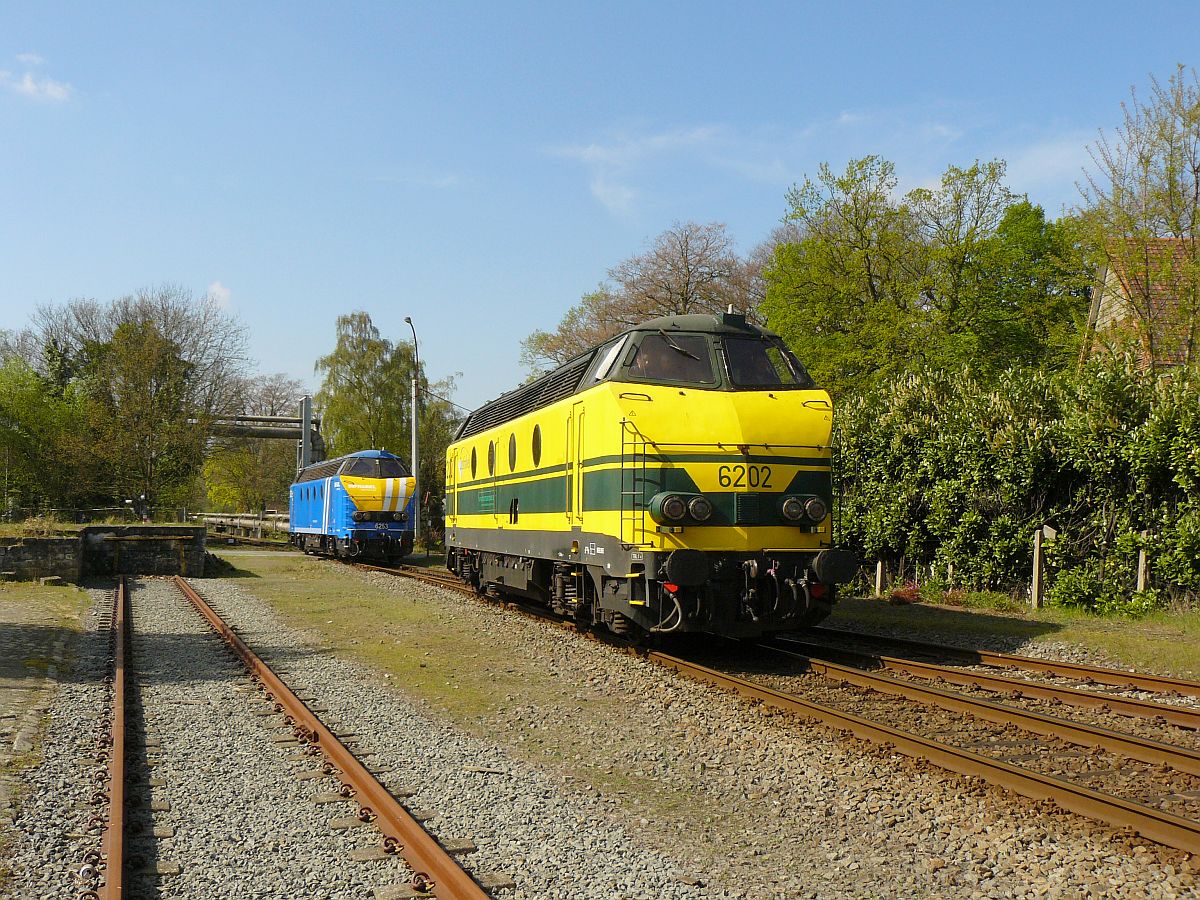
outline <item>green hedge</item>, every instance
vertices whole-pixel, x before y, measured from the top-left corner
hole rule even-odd
[[[1130,360],[1093,362],[1083,372],[1053,375],[1021,370],[983,378],[978,373],[930,371],[903,377],[839,405],[836,432],[840,503],[839,536],[867,560],[882,559],[893,571],[902,560],[943,574],[952,563],[955,583],[976,589],[1020,590],[1028,584],[1032,562],[1032,534],[1043,523],[1057,528],[1060,537],[1047,545],[1050,602],[1098,609],[1137,612],[1164,601],[1200,598],[1200,393],[1194,371],[1155,377],[1136,372]],[[1151,592],[1134,597],[1137,551],[1144,544],[1149,550]]]

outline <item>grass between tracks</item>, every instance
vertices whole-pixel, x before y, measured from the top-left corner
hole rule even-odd
[[[877,628],[957,634],[964,640],[978,640],[981,647],[1003,649],[996,639],[1026,639],[1072,643],[1103,653],[1121,666],[1155,673],[1200,678],[1200,611],[1159,611],[1137,619],[1098,616],[1084,611],[1060,608],[1031,609],[1014,603],[990,608],[965,608],[957,606],[921,603],[894,605],[882,599],[842,599],[828,624],[850,628],[859,623]]]
[[[317,634],[331,650],[354,656],[396,680],[404,692],[427,700],[458,718],[470,718],[495,711],[506,694],[528,695],[532,687],[518,675],[504,649],[472,639],[473,629],[450,612],[427,604],[399,599],[394,591],[362,581],[335,564],[297,553],[277,553],[224,551],[221,556],[251,578],[245,588],[273,605],[288,623]]]
[[[694,792],[665,784],[627,760],[635,759],[647,743],[661,739],[654,724],[637,720],[638,712],[623,698],[602,692],[588,683],[587,674],[558,654],[532,662],[519,656],[521,643],[509,634],[513,620],[496,612],[496,630],[480,636],[476,620],[454,614],[453,607],[402,599],[395,591],[366,582],[339,566],[301,555],[246,551],[222,551],[222,556],[245,576],[244,588],[272,605],[288,624],[311,633],[334,652],[355,658],[389,676],[402,694],[425,703],[463,730],[502,744],[511,753],[540,768],[552,764],[581,784],[590,784],[606,796],[619,798],[629,816],[658,815],[680,825],[681,833],[697,834],[720,827],[724,836],[701,840],[690,851],[700,857],[724,858],[753,827],[753,817],[730,809],[717,814],[697,806]],[[626,749],[599,755],[589,752],[587,735],[601,732]],[[551,723],[538,710],[558,710]],[[420,557],[405,562],[421,565]]]

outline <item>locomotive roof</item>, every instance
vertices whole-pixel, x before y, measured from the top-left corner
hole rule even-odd
[[[332,459],[315,462],[301,470],[301,473],[308,472],[317,467],[324,467],[329,469],[331,474],[337,470],[342,462],[348,459],[362,458],[375,459],[396,459],[404,463],[403,459],[385,450],[376,450],[372,449],[346,454]]]
[[[679,315],[656,318],[628,329],[635,332],[680,331],[719,334],[728,334],[764,336],[776,336],[775,334],[747,321],[744,314],[722,313],[718,314],[697,314]]]
[[[546,406],[575,392],[599,349],[598,345],[528,383],[487,402],[467,416],[456,435],[457,441]],[[623,334],[666,331],[775,337],[774,333],[748,322],[743,314],[720,313],[679,315],[656,318],[632,327],[607,339],[604,344]]]

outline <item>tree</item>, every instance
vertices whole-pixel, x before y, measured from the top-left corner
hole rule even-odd
[[[579,303],[569,309],[553,332],[537,330],[522,341],[521,362],[534,372],[557,367],[620,332],[625,326],[618,310],[622,300],[611,286],[602,283],[593,291],[583,295]]]
[[[324,436],[331,456],[366,449],[389,449],[401,456],[410,445],[410,386],[414,368],[414,352],[411,344],[395,344],[383,337],[366,312],[359,311],[338,317],[336,324],[336,346],[332,352],[316,361],[315,371],[324,375],[315,399],[322,412]]]
[[[841,175],[822,163],[816,182],[808,179],[788,193],[789,219],[799,232],[800,239],[777,246],[773,263],[766,271],[767,291],[762,308],[770,326],[788,340],[821,385],[836,393],[859,389],[888,374],[901,371],[925,352],[925,318],[919,314],[917,285],[927,272],[927,260],[911,210],[893,199],[898,184],[893,165],[877,156],[852,160]]]
[[[232,511],[256,511],[271,506],[286,508],[288,487],[294,478],[296,467],[296,450],[293,442],[275,439],[253,438],[226,438],[212,441],[204,469],[206,489],[210,503],[216,508]],[[242,402],[238,408],[245,414],[268,416],[293,414],[296,400],[305,390],[301,383],[282,374],[256,376],[244,381]]]
[[[194,414],[204,419],[236,407],[237,393],[248,366],[245,328],[210,296],[197,297],[181,286],[166,284],[140,290],[107,303],[80,298],[61,307],[50,305],[38,307],[32,318],[32,327],[8,339],[5,350],[28,360],[36,371],[62,387],[87,367],[89,350],[111,342],[120,326],[152,323],[157,334],[176,347],[179,355],[191,368],[186,402]]]
[[[746,294],[744,264],[737,255],[722,223],[676,223],[657,237],[646,252],[626,259],[610,270],[609,275],[618,284],[621,301],[613,316],[627,327],[655,317],[724,311],[731,303],[738,311],[746,311],[749,305]]]
[[[207,426],[194,403],[198,392],[194,382],[199,378],[196,367],[183,357],[180,345],[162,334],[153,321],[119,324],[109,341],[85,346],[84,390],[90,402],[88,428],[93,438],[92,453],[97,469],[107,477],[111,496],[118,499],[145,496],[149,503],[183,504],[191,498],[195,480],[202,464]]]
[[[1200,358],[1200,169],[1200,84],[1195,71],[1180,66],[1165,85],[1152,78],[1149,98],[1143,101],[1133,89],[1129,101],[1122,104],[1123,122],[1112,137],[1102,134],[1090,150],[1093,166],[1081,188],[1085,207],[1083,220],[1089,227],[1093,253],[1121,280],[1135,332],[1153,368],[1165,360],[1192,365]]]
[[[81,427],[86,411],[82,397],[72,388],[60,395],[23,360],[9,357],[0,364],[0,452],[3,469],[3,512],[18,508],[71,506],[91,498],[94,492],[96,471],[89,449],[85,444],[86,429]]]
[[[1045,221],[1044,212],[1005,187],[1003,161],[948,167],[936,187],[915,189],[900,199],[893,164],[872,156],[850,162],[841,175],[822,164],[817,181],[807,180],[788,194],[792,235],[774,245],[774,257],[765,270],[766,295],[761,307],[770,325],[790,342],[820,383],[838,395],[859,392],[888,377],[927,367],[950,369],[970,368],[995,375],[1015,365],[1038,365],[1047,354],[1071,345],[1083,312],[1086,272],[1069,227]]]
[[[648,249],[617,264],[607,273],[612,282],[602,283],[567,311],[553,332],[538,330],[522,341],[521,361],[534,373],[561,364],[630,327],[650,319],[664,316],[723,312],[731,304],[735,310],[754,314],[761,294],[760,268],[738,257],[722,223],[677,223],[654,239]]]

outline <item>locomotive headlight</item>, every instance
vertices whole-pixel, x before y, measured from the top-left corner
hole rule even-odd
[[[792,496],[785,499],[782,505],[781,510],[783,517],[791,521],[798,521],[805,515],[805,506],[802,500],[797,497]]]
[[[687,505],[684,500],[680,497],[673,495],[665,498],[662,503],[661,507],[662,515],[666,518],[673,521],[680,521],[687,513]]]
[[[355,510],[352,514],[353,521],[358,522],[362,522],[367,520],[367,513],[361,510]]]
[[[699,522],[706,521],[712,515],[713,509],[712,503],[705,496],[696,496],[691,499],[687,505],[688,512],[693,519]]]
[[[397,522],[402,522],[406,521],[407,515],[403,512],[394,512],[392,515],[392,519]]]
[[[806,515],[814,524],[818,524],[824,520],[828,512],[827,504],[821,498],[813,497],[808,500],[804,505],[804,511]]]

